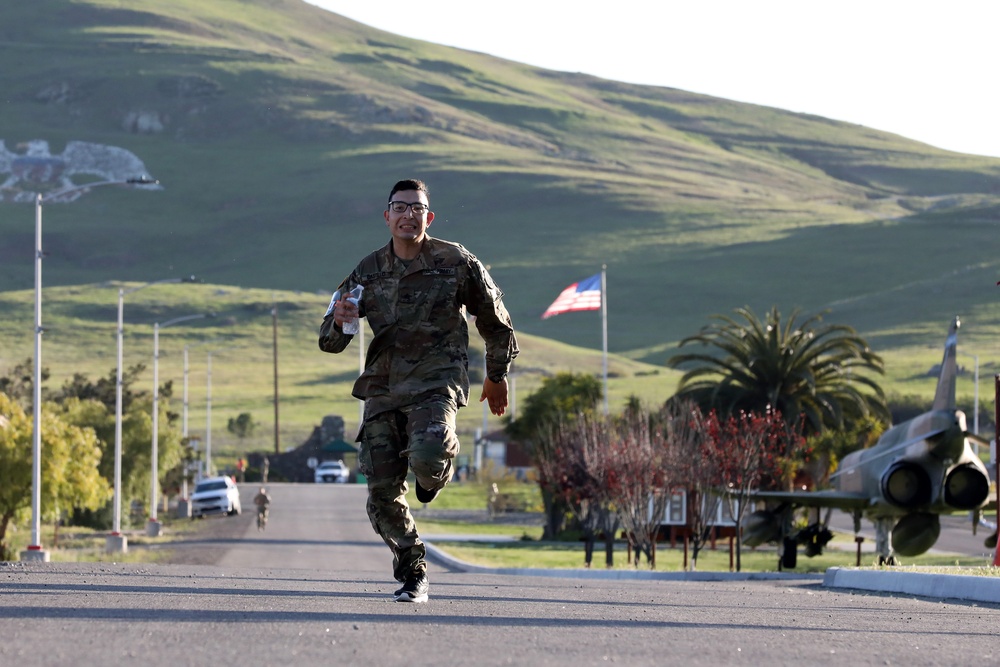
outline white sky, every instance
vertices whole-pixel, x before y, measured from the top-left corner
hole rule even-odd
[[[672,87],[729,99],[804,112],[884,130],[949,150],[1000,157],[1000,0],[951,0],[944,2],[881,0],[620,0],[609,2],[438,0],[305,0],[310,3],[388,32],[489,54],[554,70],[587,73],[614,80]]]

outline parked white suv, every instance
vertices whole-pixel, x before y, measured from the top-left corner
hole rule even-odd
[[[323,461],[314,471],[314,475],[315,483],[346,483],[349,475],[349,470],[341,459],[336,461]]]
[[[212,514],[237,515],[241,513],[241,507],[239,493],[237,486],[230,477],[223,476],[203,479],[197,484],[191,498],[192,518],[198,518]]]

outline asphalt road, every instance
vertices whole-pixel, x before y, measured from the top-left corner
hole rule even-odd
[[[178,565],[20,563],[0,565],[0,665],[281,665],[568,665],[680,663],[690,665],[945,665],[996,664],[1000,656],[996,635],[1000,607],[827,588],[816,578],[785,577],[725,581],[604,579],[598,571],[567,577],[519,576],[464,572],[435,562],[430,569],[431,601],[417,605],[392,602],[389,551],[375,539],[364,513],[364,490],[345,486],[271,486],[274,504],[268,530],[258,534],[249,517],[206,519],[206,537],[178,549]],[[216,564],[191,564],[210,553]]]

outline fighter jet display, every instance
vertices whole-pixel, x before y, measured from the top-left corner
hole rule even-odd
[[[808,555],[818,555],[832,535],[825,525],[817,521],[795,535],[791,532],[792,516],[797,508],[837,508],[853,514],[855,533],[860,531],[862,515],[874,522],[879,564],[899,564],[896,555],[911,557],[924,553],[934,545],[940,533],[939,514],[973,511],[975,525],[980,510],[987,506],[990,489],[990,479],[986,468],[972,447],[964,413],[956,408],[957,332],[961,321],[956,317],[947,336],[939,380],[931,410],[887,430],[874,446],[848,454],[832,477],[834,489],[811,492],[755,492],[751,498],[777,506],[749,514],[743,525],[743,543],[751,547],[766,542],[778,542],[783,549],[781,565],[794,568],[796,544],[806,544]]]

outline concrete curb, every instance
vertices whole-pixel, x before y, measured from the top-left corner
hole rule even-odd
[[[950,575],[913,571],[882,571],[835,567],[828,569],[824,577],[823,586],[834,588],[845,588],[912,595],[933,598],[1000,603],[1000,577],[961,575]]]

